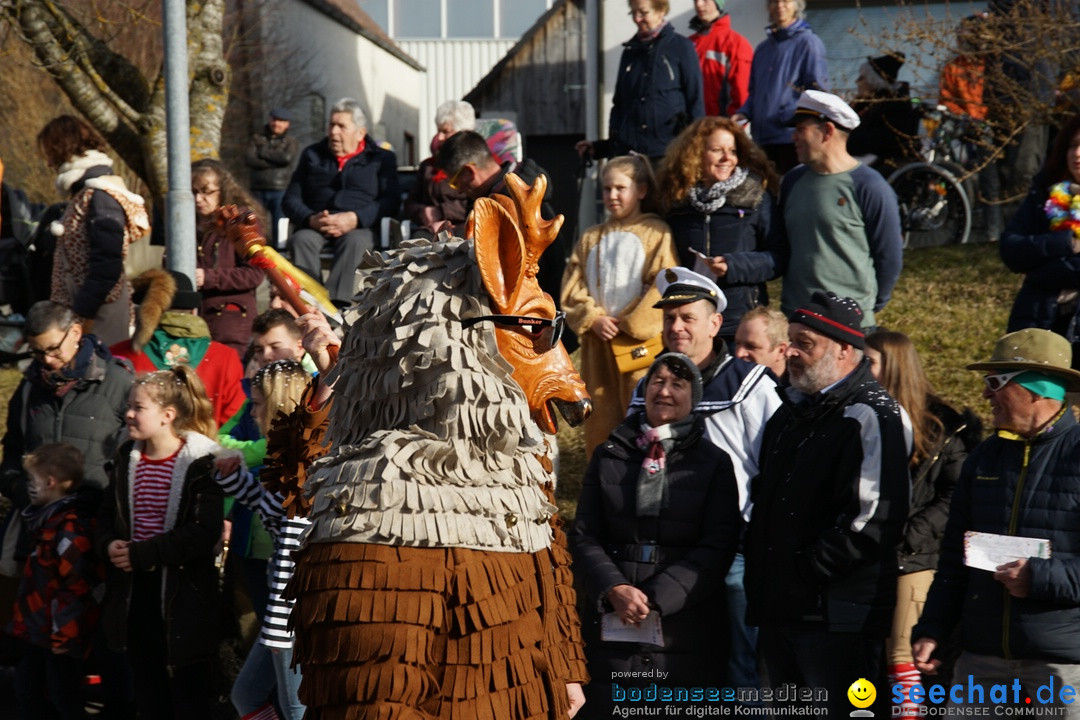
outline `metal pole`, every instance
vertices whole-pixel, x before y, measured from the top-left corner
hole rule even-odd
[[[168,175],[169,187],[166,194],[166,252],[168,269],[187,275],[194,285],[196,249],[195,214],[194,196],[191,191],[190,117],[189,110],[186,10],[185,0],[164,0],[164,33]]]
[[[600,39],[601,16],[601,0],[585,0],[585,86],[584,90],[585,106],[585,140],[595,140],[600,138],[599,105],[602,90],[600,84],[603,49]],[[597,210],[596,177],[596,165],[583,178],[579,194],[578,227],[583,229],[598,223],[601,216]]]

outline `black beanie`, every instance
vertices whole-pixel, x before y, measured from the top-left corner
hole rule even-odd
[[[867,60],[873,70],[890,85],[895,85],[901,68],[907,58],[904,53],[898,51],[879,57],[868,57]]]
[[[816,291],[812,296],[810,302],[803,307],[793,312],[789,318],[789,323],[800,323],[836,341],[849,344],[861,350],[865,348],[865,335],[862,330],[864,315],[856,302],[852,298],[838,296],[832,292]]]
[[[695,410],[703,395],[703,384],[700,370],[689,357],[682,353],[667,351],[658,356],[650,366],[645,377],[643,387],[647,387],[651,376],[662,366],[667,366],[676,376],[689,381],[691,385],[691,409]]]
[[[169,270],[170,275],[172,276],[176,284],[176,291],[169,309],[178,310],[189,310],[198,309],[201,303],[202,297],[200,292],[196,291],[191,281],[187,275],[177,271]]]

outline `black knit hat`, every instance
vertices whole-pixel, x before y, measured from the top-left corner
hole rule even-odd
[[[169,270],[170,275],[172,276],[176,284],[176,291],[171,303],[169,309],[180,310],[188,310],[199,309],[202,298],[201,293],[195,290],[191,281],[188,276],[177,271]]]
[[[903,52],[897,51],[884,56],[867,58],[868,62],[873,70],[890,85],[895,85],[901,68],[907,59]]]
[[[836,341],[849,344],[861,350],[865,348],[865,335],[862,330],[864,315],[856,302],[852,298],[838,296],[832,292],[817,291],[813,294],[809,303],[793,312],[789,318],[789,323],[800,323]]]

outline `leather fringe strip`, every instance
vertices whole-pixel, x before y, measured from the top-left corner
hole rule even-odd
[[[326,402],[320,410],[311,410],[309,406],[318,387],[319,379],[313,379],[305,390],[301,400],[290,414],[278,413],[274,419],[267,437],[268,454],[259,478],[270,493],[280,493],[283,497],[283,505],[289,518],[306,517],[312,501],[303,495],[303,490],[311,463],[326,453],[327,449],[324,444],[328,417],[333,400]]]
[[[286,593],[298,599],[290,623],[296,634],[294,661],[304,669],[299,698],[308,707],[307,720],[547,720],[567,717],[566,682],[585,680],[579,630],[573,612],[573,592],[570,588],[569,607],[561,608],[556,572],[568,572],[548,549],[534,554],[493,552],[459,548],[431,549],[356,543],[314,543],[299,552],[296,572]]]

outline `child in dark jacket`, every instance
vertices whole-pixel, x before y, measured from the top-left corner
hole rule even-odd
[[[66,443],[49,443],[41,446],[24,458],[23,464],[29,478],[27,489],[31,504],[22,512],[22,521],[34,537],[34,547],[24,566],[13,614],[12,634],[26,643],[16,677],[16,692],[22,718],[51,717],[49,705],[62,720],[86,717],[80,690],[91,642],[99,616],[99,601],[103,592],[104,566],[93,551],[94,507],[80,501],[77,492],[83,480],[84,458],[78,449]]]
[[[220,637],[218,629],[220,590],[215,558],[223,527],[223,494],[213,479],[214,454],[218,452],[211,406],[197,373],[184,364],[138,377],[131,390],[127,420],[131,440],[118,451],[111,484],[95,542],[109,561],[108,591],[103,606],[103,627],[111,649],[127,652],[132,668],[139,717],[161,720],[213,717],[219,681],[213,670]]]

